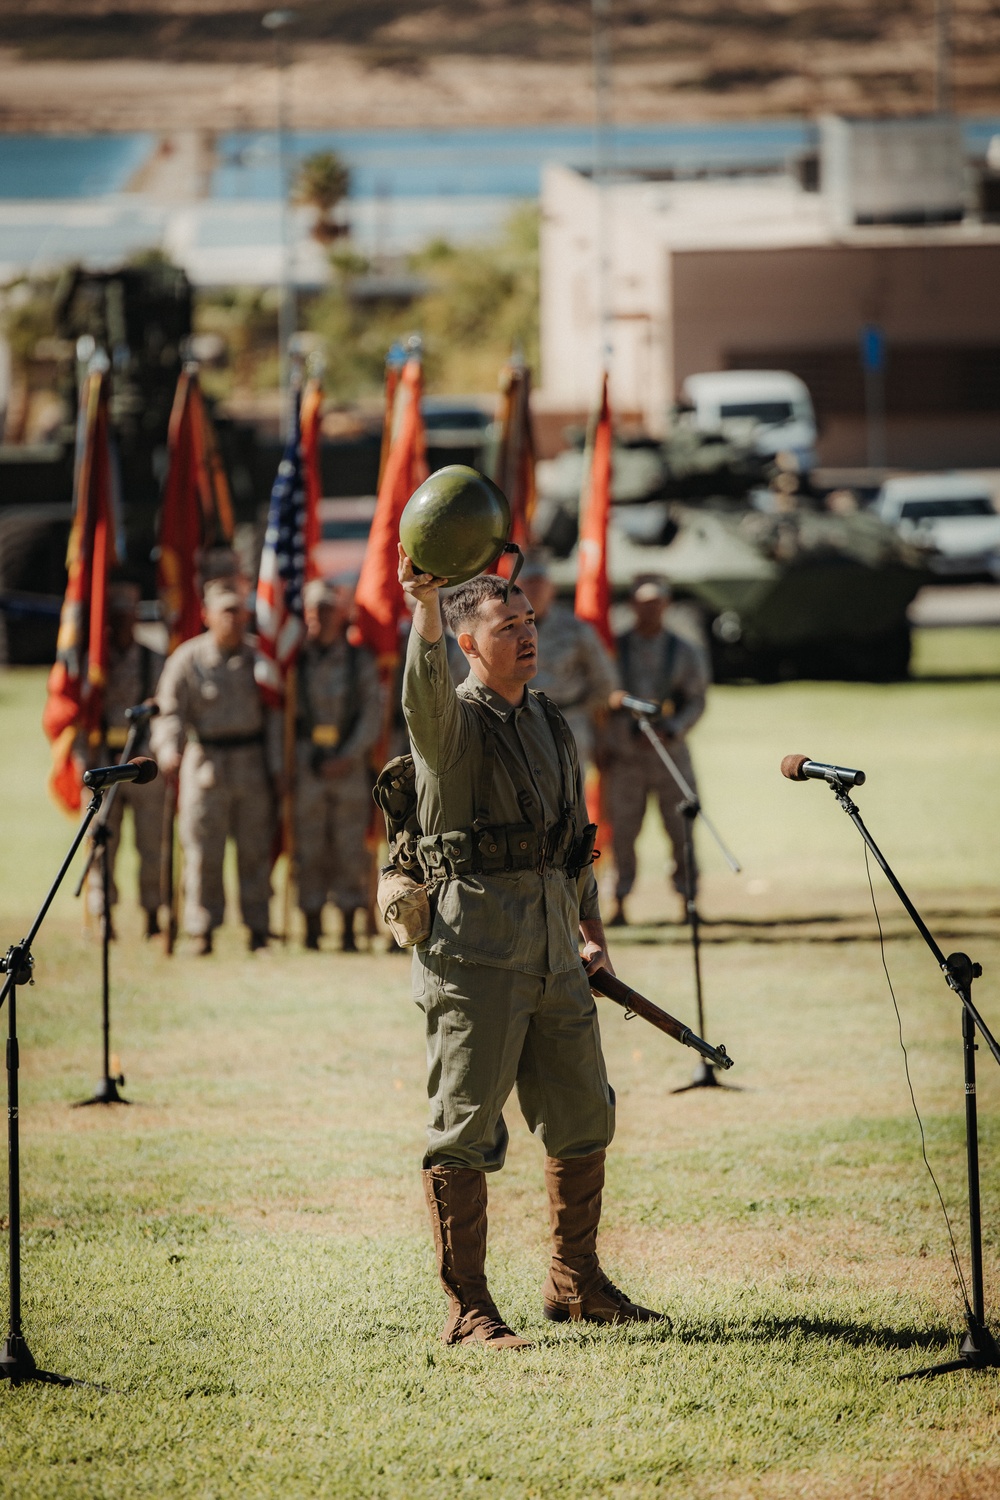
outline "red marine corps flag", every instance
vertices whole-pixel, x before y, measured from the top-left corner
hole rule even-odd
[[[530,407],[531,371],[516,354],[501,372],[500,385],[499,438],[495,480],[510,504],[512,521],[509,539],[524,551],[529,545],[536,501],[535,476],[535,452]],[[514,554],[504,553],[497,562],[495,570],[509,576],[514,563]]]
[[[305,576],[307,582],[317,576],[318,570],[315,560],[315,549],[320,539],[319,503],[322,495],[322,483],[320,458],[322,407],[324,396],[321,381],[312,376],[306,383],[302,393],[300,412],[301,444],[306,504],[304,536],[306,557]]]
[[[599,409],[587,443],[580,507],[579,559],[574,613],[593,627],[610,653],[614,654],[615,642],[610,621],[610,590],[607,561],[608,527],[611,505],[612,471],[612,426],[608,395],[608,375],[604,372]],[[600,771],[593,767],[588,773],[585,787],[589,816],[598,826],[597,844],[604,850],[610,850],[612,841]]]
[[[607,566],[607,539],[611,502],[612,466],[612,428],[608,397],[608,375],[604,372],[600,405],[587,446],[580,506],[579,562],[575,598],[575,614],[593,627],[610,651],[614,651],[614,638],[610,623],[610,591]]]
[[[52,768],[48,784],[56,801],[70,814],[81,809],[83,769],[73,752],[77,735],[99,735],[108,662],[107,602],[109,569],[118,561],[116,534],[115,471],[110,444],[108,405],[110,380],[106,368],[91,368],[81,388],[74,483],[74,511],[67,555],[68,580],[60,618],[56,660],[50,674],[42,725],[52,744]]]
[[[162,498],[157,551],[157,589],[169,637],[169,652],[188,639],[202,632],[200,562],[205,548],[232,543],[233,519],[229,489],[211,422],[200,389],[197,366],[191,364],[184,369],[178,382],[168,430],[168,469]]]
[[[391,675],[397,659],[399,622],[405,613],[404,597],[398,577],[399,520],[408,498],[428,475],[424,426],[420,406],[423,389],[422,366],[418,352],[409,355],[399,379],[391,415],[390,443],[380,484],[376,508],[355,596],[357,633],[360,641],[376,654],[384,680]]]

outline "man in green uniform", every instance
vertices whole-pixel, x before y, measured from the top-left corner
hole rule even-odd
[[[445,604],[448,623],[470,665],[470,676],[457,692],[449,672],[437,578],[417,573],[400,546],[400,580],[414,610],[403,681],[403,704],[414,760],[422,864],[430,877],[434,915],[429,937],[414,951],[414,994],[426,1017],[430,1117],[423,1180],[433,1226],[440,1278],[450,1302],[444,1342],[525,1347],[498,1313],[486,1281],[486,1174],[502,1168],[508,1139],[502,1111],[513,1087],[529,1127],[544,1144],[553,1256],[542,1296],[547,1318],[614,1323],[657,1319],[613,1286],[599,1264],[596,1248],[606,1151],[614,1129],[614,1095],[607,1081],[595,1005],[586,974],[607,963],[576,745],[559,709],[526,690],[537,669],[537,639],[531,606],[523,593],[495,576],[481,575],[453,590]]]

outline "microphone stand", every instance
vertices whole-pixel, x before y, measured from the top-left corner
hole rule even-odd
[[[107,793],[103,807],[92,828],[92,848],[74,893],[76,897],[80,896],[95,860],[99,861],[102,892],[102,1041],[103,1073],[92,1096],[74,1103],[73,1108],[102,1104],[131,1104],[117,1091],[125,1082],[123,1073],[112,1076],[110,1070],[110,965],[111,919],[110,893],[111,875],[108,846],[110,838],[109,818],[118,789],[116,782]],[[144,723],[143,718],[133,718],[131,722],[119,764],[125,764],[131,759]]]
[[[700,949],[700,915],[697,908],[694,848],[694,823],[699,816],[714,839],[733,873],[740,873],[741,866],[724,842],[705,812],[694,789],[690,786],[650,723],[650,715],[633,710],[639,728],[675,781],[683,797],[678,809],[683,819],[683,867],[685,911],[691,942],[699,1036],[706,1035]],[[702,1056],[697,1065],[691,1083],[670,1091],[677,1094],[703,1088],[717,1088],[739,1091],[738,1086],[724,1083],[718,1078],[715,1065]]]
[[[25,938],[10,947],[0,963],[0,971],[6,975],[0,995],[0,1009],[8,1001],[8,1035],[6,1051],[8,1142],[9,1313],[8,1337],[0,1354],[0,1379],[6,1378],[16,1385],[31,1381],[62,1385],[82,1384],[72,1378],[38,1368],[23,1336],[21,1318],[20,1186],[17,1008],[17,987],[34,983],[32,944],[70,865],[102,803],[104,792],[99,789],[94,792],[71,846]]]
[[[853,822],[937,962],[946,983],[962,1002],[962,1034],[964,1061],[966,1130],[972,1296],[971,1308],[962,1288],[968,1332],[959,1342],[958,1358],[905,1373],[898,1380],[932,1377],[955,1371],[1000,1368],[1000,1349],[985,1320],[975,1053],[977,1029],[996,1062],[1000,1065],[1000,1047],[976,1007],[971,995],[972,981],[982,975],[982,966],[960,952],[945,956],[868,831],[846,785],[836,778],[828,781],[838,803]]]

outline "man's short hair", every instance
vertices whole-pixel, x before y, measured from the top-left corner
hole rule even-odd
[[[492,574],[480,574],[442,595],[441,604],[445,623],[456,637],[474,623],[484,602],[493,599],[505,599],[508,592],[524,597],[518,585],[509,586],[505,578]]]

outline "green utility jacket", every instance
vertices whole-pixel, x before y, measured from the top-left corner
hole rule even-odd
[[[491,824],[524,824],[526,814],[517,792],[531,790],[534,816],[550,828],[559,822],[563,803],[563,773],[559,750],[543,706],[529,691],[516,709],[471,674],[457,691],[452,682],[444,638],[430,645],[412,629],[408,643],[401,697],[413,754],[420,826],[425,834],[441,834],[473,826],[487,733],[474,702],[495,714],[502,752],[496,759],[489,810]],[[569,971],[580,963],[577,941],[579,922],[599,917],[597,886],[591,866],[572,879],[563,867],[450,877],[438,886],[431,937],[418,951],[541,976]],[[589,824],[572,736],[567,735],[576,789],[576,833]],[[519,761],[526,772],[518,787],[504,762]]]

